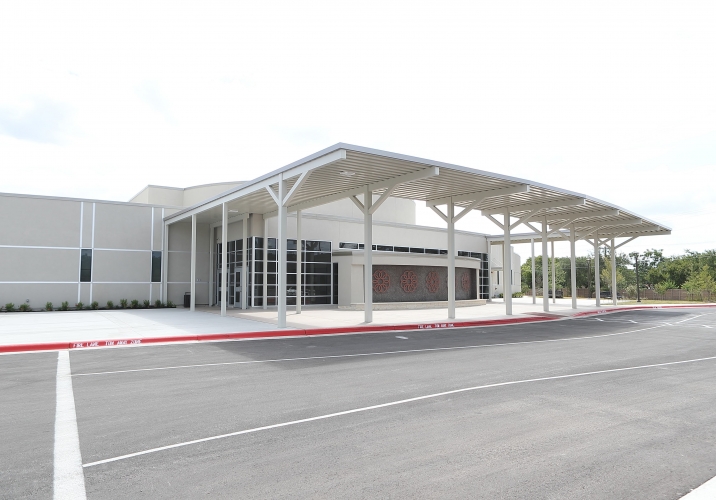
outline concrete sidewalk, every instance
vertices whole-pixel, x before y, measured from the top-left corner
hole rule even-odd
[[[64,311],[21,313],[0,313],[0,345],[87,341],[102,339],[117,339],[159,337],[172,337],[216,333],[258,332],[275,330],[275,326],[266,323],[233,317],[196,313],[192,313],[187,309],[178,308],[174,309],[72,311]]]
[[[366,326],[363,311],[354,311],[340,310],[335,306],[303,306],[301,315],[295,313],[295,306],[288,306],[287,317],[287,325],[297,329],[316,328],[354,327]],[[456,308],[456,318],[452,322],[506,319],[524,316],[544,316],[542,298],[537,298],[537,304],[533,304],[531,296],[513,300],[513,316],[506,316],[503,299],[496,299],[486,305]],[[373,325],[387,325],[447,322],[447,308],[433,309],[398,310],[386,311],[373,311]],[[571,299],[550,299],[550,315],[567,317],[576,313],[597,309],[595,299],[578,299],[578,310],[571,309]],[[231,308],[226,311],[228,316],[277,325],[277,310],[275,306],[267,309],[253,308],[245,311]],[[220,307],[198,307],[197,310],[214,314],[220,314]],[[615,309],[610,300],[607,306],[603,301],[598,310]]]
[[[363,312],[339,310],[334,306],[304,306],[302,314],[298,315],[293,307],[288,310],[288,329],[277,329],[277,309],[228,309],[228,317],[221,317],[219,307],[198,307],[195,314],[184,308],[170,309],[46,312],[0,314],[0,352],[14,352],[35,350],[117,346],[169,342],[203,341],[332,334],[339,333],[389,331],[493,325],[541,321],[632,309],[646,309],[671,306],[625,306],[608,305],[597,308],[594,300],[579,300],[577,310],[571,308],[571,299],[550,300],[550,313],[544,313],[541,301],[533,305],[531,297],[513,300],[513,316],[504,315],[504,302],[498,301],[481,306],[457,308],[455,320],[447,320],[447,309],[429,309],[386,311],[374,311],[374,322],[370,324],[363,323]],[[716,305],[697,305],[691,307],[712,307]]]

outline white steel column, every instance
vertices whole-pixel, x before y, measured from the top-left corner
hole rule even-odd
[[[616,265],[615,244],[615,240],[613,237],[611,240],[611,249],[610,253],[611,263],[612,284],[611,288],[612,298],[613,305],[617,306],[617,297],[618,293],[617,284],[617,270]]]
[[[572,309],[577,309],[577,287],[576,264],[576,237],[574,224],[572,224],[570,230],[570,253],[571,275],[571,287]]]
[[[489,240],[487,243],[487,249],[488,271],[488,297],[487,301],[491,303],[492,301],[493,292],[492,269],[492,263],[491,254],[493,245]]]
[[[209,239],[209,275],[208,298],[208,303],[210,307],[214,305],[213,282],[214,271],[213,262],[213,256],[214,240],[215,228],[210,224]]]
[[[226,203],[222,203],[222,241],[221,264],[221,316],[227,316],[228,285],[228,258],[227,247],[228,243],[227,239],[228,227],[228,207]]]
[[[247,288],[248,276],[248,270],[247,266],[248,256],[248,244],[247,240],[248,234],[248,228],[249,218],[247,217],[242,222],[242,238],[243,242],[242,245],[243,249],[242,254],[242,265],[241,280],[240,284],[241,288],[241,301],[240,305],[243,310],[247,309],[247,302],[248,292]]]
[[[302,225],[301,210],[297,210],[296,217],[296,236],[297,246],[296,269],[296,313],[301,315],[302,289],[302,254],[303,250],[302,245]]]
[[[554,244],[554,240],[551,241],[552,267],[552,287],[553,303],[556,304],[556,271],[555,264],[556,264]]]
[[[192,229],[191,232],[191,262],[190,267],[191,271],[190,298],[190,311],[195,311],[196,293],[196,242],[197,230],[196,213],[191,216]]]
[[[531,238],[531,260],[532,282],[532,300],[533,304],[536,304],[536,275],[535,277],[536,269],[535,259],[534,242],[534,238]]]
[[[264,219],[264,232],[263,255],[263,309],[267,309],[267,292],[268,288],[267,279],[268,255],[268,239],[269,241],[268,232],[268,219]]]
[[[453,320],[456,316],[455,305],[456,286],[455,273],[455,253],[454,212],[455,208],[451,198],[447,207],[447,221],[448,225],[447,229],[448,263],[447,283],[448,293],[448,318]]]
[[[364,319],[365,323],[372,323],[373,319],[372,300],[372,231],[372,215],[370,211],[372,204],[372,192],[366,184],[364,192],[364,287]]]
[[[169,226],[163,221],[163,230],[162,253],[162,294],[159,298],[164,302],[168,301],[168,258],[169,254],[168,249],[168,238]]]
[[[503,292],[505,307],[505,315],[512,315],[512,267],[511,256],[510,211],[509,207],[505,209],[504,216],[504,243],[503,248],[504,252],[503,261],[503,271],[504,276],[503,285]]]
[[[594,258],[595,286],[595,290],[596,306],[600,308],[600,284],[599,247],[599,241],[597,232],[595,230],[594,237]]]
[[[277,281],[278,291],[278,324],[279,328],[286,328],[286,318],[287,258],[287,208],[283,201],[286,195],[286,182],[281,175],[279,182],[278,203],[278,236],[277,241],[278,277]]]
[[[548,260],[548,250],[547,227],[547,217],[545,216],[542,222],[542,263],[543,285],[543,309],[545,312],[549,312],[549,306],[548,293],[549,289]]]

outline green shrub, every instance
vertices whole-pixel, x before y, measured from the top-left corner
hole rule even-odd
[[[155,308],[159,308],[163,307],[161,300],[157,299],[155,302],[154,306]]]
[[[112,309],[114,308],[114,304],[112,300],[108,300],[106,304],[107,309]]]
[[[81,302],[77,302],[75,308],[76,306],[76,310],[82,310],[84,308],[84,304]]]
[[[93,301],[91,304],[91,309],[96,310],[99,308],[99,304],[98,301]]]
[[[60,310],[63,311],[67,311],[69,307],[69,305],[67,301],[63,301],[61,304]]]
[[[19,306],[18,310],[22,312],[28,312],[32,311],[32,310],[29,304],[25,303],[24,303]]]
[[[148,300],[144,300],[143,303],[143,307],[145,308],[149,308],[150,306],[150,301]]]
[[[516,292],[511,296],[514,298],[520,298],[524,296],[525,295],[521,292]]]
[[[169,308],[174,308],[177,306],[171,301],[167,301],[166,307]]]
[[[134,309],[138,308],[139,306],[139,301],[135,299],[131,301],[131,308]]]
[[[15,311],[15,307],[14,303],[7,303],[6,302],[5,307],[6,312],[13,312]]]
[[[53,306],[52,302],[47,302],[45,306],[45,310],[48,311],[53,311]]]
[[[126,307],[127,309],[128,303],[127,299],[121,299],[120,302],[120,308],[125,309]]]

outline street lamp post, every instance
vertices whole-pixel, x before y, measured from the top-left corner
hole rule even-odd
[[[629,255],[635,259],[636,282],[637,298],[637,302],[641,302],[639,290],[639,278],[638,265],[638,261],[639,253],[637,252],[633,252]]]

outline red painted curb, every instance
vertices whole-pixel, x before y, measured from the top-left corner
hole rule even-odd
[[[19,352],[49,350],[62,350],[68,348],[68,342],[60,342],[58,343],[43,343],[27,344],[5,345],[0,345],[0,353],[15,352]]]
[[[7,345],[0,345],[0,353],[91,348],[106,347],[131,346],[162,343],[193,342],[306,336],[330,335],[352,333],[371,333],[375,332],[424,330],[506,325],[552,321],[563,318],[542,316],[533,316],[529,317],[507,318],[489,320],[480,320],[456,322],[443,322],[412,324],[364,326],[325,328],[277,330],[250,332],[224,333],[177,336],[66,342]],[[577,313],[564,318],[575,318],[634,310],[698,308],[716,308],[716,304],[686,304],[688,305],[640,306],[633,306],[611,309],[602,309]]]

